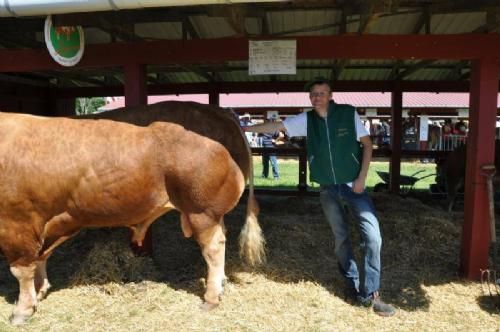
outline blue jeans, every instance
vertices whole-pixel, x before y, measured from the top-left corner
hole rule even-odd
[[[279,170],[278,163],[276,155],[272,154],[268,154],[264,153],[262,156],[263,168],[263,177],[267,178],[269,174],[269,162],[271,163],[273,176],[274,178],[278,178],[279,176]]]
[[[346,184],[334,185],[321,186],[320,199],[323,210],[327,220],[330,225],[334,235],[335,243],[335,253],[337,257],[340,271],[347,280],[349,286],[358,289],[361,297],[366,298],[379,289],[380,285],[381,262],[380,256],[382,240],[378,222],[373,204],[365,190],[362,194],[354,193],[350,187]],[[349,221],[345,214],[343,202],[347,203],[355,219],[358,224],[361,238],[361,244],[364,254],[364,259],[361,274],[358,270],[353,254],[352,246],[349,236]]]

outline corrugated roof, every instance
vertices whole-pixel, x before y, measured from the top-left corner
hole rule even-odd
[[[267,34],[274,37],[290,37],[298,35],[333,35],[341,33],[342,11],[334,8],[323,8],[325,9],[279,10],[266,12]],[[424,33],[425,25],[418,22],[422,19],[422,13],[414,8],[406,11],[402,10],[397,13],[386,12],[373,18],[363,33],[370,34],[401,34]],[[486,11],[476,11],[472,9],[468,12],[438,13],[430,12],[430,34],[447,34],[468,33],[486,24]],[[394,60],[363,60],[351,59],[344,62],[344,66],[336,80],[354,80],[367,81],[391,79],[391,70],[395,65]],[[216,15],[193,15],[187,17],[197,34],[194,38],[212,39],[234,36],[235,30],[228,20]],[[320,60],[298,61],[297,75],[277,75],[279,81],[306,81],[316,76],[331,77],[335,64],[335,60],[330,61]],[[135,23],[135,33],[143,38],[158,39],[182,39],[182,26],[179,22]],[[402,78],[406,80],[443,80],[450,79],[450,72],[455,62],[439,60],[432,64],[434,68],[421,68]],[[248,62],[241,63],[244,70],[235,69],[218,72],[219,77],[226,82],[270,81],[270,77],[265,75],[257,76],[248,75]],[[263,20],[251,15],[244,18],[244,24],[247,34],[258,36],[263,33]],[[361,19],[360,14],[346,15],[346,33],[359,33]],[[169,82],[184,83],[206,82],[205,77],[198,75],[171,75]],[[96,30],[88,34],[87,43],[102,42],[103,38]],[[406,60],[400,64],[406,65],[401,71],[418,63],[418,61]],[[232,67],[235,63],[228,63],[228,68]],[[420,31],[415,31],[419,27]]]
[[[85,32],[86,45],[126,42],[146,42],[150,40],[212,39],[228,37],[243,37],[261,39],[291,38],[299,36],[347,35],[351,34],[378,35],[490,33],[499,32],[498,11],[499,5],[486,5],[480,1],[429,0],[424,1],[321,1],[289,1],[282,4],[278,3],[234,5],[191,6],[162,9],[145,9],[107,13],[81,13],[69,16],[67,21],[82,19]],[[224,63],[193,63],[186,67],[147,65],[151,77],[149,84],[219,83],[260,82],[278,81],[289,82],[307,81],[318,75],[341,81],[391,81],[400,80],[423,81],[465,81],[469,80],[470,66],[468,61],[445,60],[398,60],[342,59],[302,60],[298,59],[296,75],[248,75],[248,61],[228,61]],[[62,80],[69,71],[65,70],[44,72],[36,79],[61,87],[82,86],[111,86],[123,81],[123,71],[119,68],[112,70],[81,71]],[[6,43],[0,47],[14,48],[33,44],[31,31],[35,33],[39,42],[43,41],[43,20],[39,17],[39,23],[30,19],[21,18],[14,20],[6,20],[2,27],[5,31]],[[15,23],[18,29],[8,22]],[[15,41],[13,36],[21,40]]]

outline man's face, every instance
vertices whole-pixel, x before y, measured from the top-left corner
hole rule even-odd
[[[316,109],[324,109],[328,107],[329,102],[331,98],[331,92],[330,87],[326,84],[316,84],[311,87],[311,88],[309,96],[312,106]]]

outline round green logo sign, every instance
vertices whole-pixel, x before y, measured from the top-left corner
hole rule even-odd
[[[79,62],[83,54],[84,46],[84,38],[82,26],[65,26],[53,27],[50,14],[46,19],[44,32],[46,44],[49,52],[54,60],[58,63],[64,66],[73,66]]]

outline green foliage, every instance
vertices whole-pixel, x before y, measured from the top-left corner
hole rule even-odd
[[[77,98],[76,101],[76,114],[79,115],[90,114],[98,112],[98,108],[105,105],[105,101],[104,98],[100,97],[96,97],[94,98]]]

